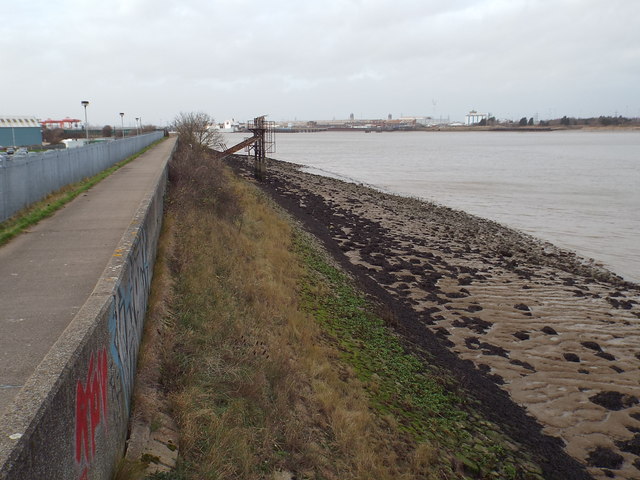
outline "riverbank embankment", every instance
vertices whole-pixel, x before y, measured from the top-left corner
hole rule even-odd
[[[158,429],[165,399],[180,431],[178,463],[171,475],[184,480],[205,478],[263,480],[300,478],[405,480],[474,478],[581,480],[591,478],[580,464],[563,452],[559,439],[545,438],[517,406],[507,412],[519,423],[531,426],[525,435],[513,435],[525,430],[494,421],[480,406],[474,390],[491,391],[497,410],[514,403],[491,382],[477,383],[469,367],[455,373],[436,357],[453,358],[432,335],[422,336],[437,343],[424,346],[410,340],[406,313],[398,302],[389,301],[371,289],[366,295],[311,232],[275,204],[248,172],[244,180],[232,174],[213,153],[187,147],[178,150],[170,166],[164,228],[160,241],[159,282],[152,291],[151,312],[141,356],[137,379],[145,386],[135,394],[133,418],[147,421],[150,430]],[[132,471],[160,461],[152,454],[141,454],[128,456],[120,472]]]
[[[297,165],[270,161],[264,189],[314,233],[369,292],[384,300],[397,314],[397,331],[409,341],[435,352],[435,357],[459,378],[463,378],[484,404],[487,414],[530,443],[531,448],[552,448],[552,439],[557,439],[570,456],[587,465],[595,478],[637,478],[639,474],[640,388],[636,380],[640,363],[640,288],[572,253],[492,222],[441,206],[387,194],[359,185],[305,173]]]

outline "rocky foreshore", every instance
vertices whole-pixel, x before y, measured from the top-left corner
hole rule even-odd
[[[306,173],[296,165],[270,160],[264,188],[332,251],[370,293],[386,302],[397,315],[396,330],[410,342],[428,350],[479,398],[487,412],[532,448],[548,458],[548,469],[571,470],[569,456],[586,466],[593,478],[640,479],[640,288],[578,256],[520,232],[465,213],[414,199],[390,195],[367,187]]]

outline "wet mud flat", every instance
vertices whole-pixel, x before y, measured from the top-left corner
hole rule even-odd
[[[396,330],[409,342],[427,350],[482,402],[486,414],[544,459],[550,478],[599,478],[640,479],[640,288],[575,254],[496,223],[428,202],[386,194],[365,186],[305,173],[298,165],[270,160],[262,187],[324,243],[326,248],[355,276],[366,291],[392,308],[397,320]],[[248,175],[251,167],[246,160],[234,160],[234,167]]]

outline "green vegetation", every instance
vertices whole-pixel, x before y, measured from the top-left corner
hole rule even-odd
[[[443,478],[540,479],[540,471],[502,432],[473,409],[473,403],[447,374],[429,365],[428,356],[408,350],[389,326],[393,321],[383,308],[368,301],[346,274],[339,270],[309,236],[297,230],[258,188],[234,176],[206,150],[181,147],[171,164],[165,228],[162,237],[164,256],[157,261],[169,266],[172,287],[164,295],[169,307],[153,330],[163,334],[155,350],[161,357],[162,390],[167,392],[180,430],[179,464],[174,473],[147,478],[198,479],[265,479],[275,478],[322,479],[439,479]]]
[[[44,199],[33,204],[17,213],[13,216],[0,224],[0,246],[5,244],[31,226],[50,216],[69,202],[95,185],[122,167],[153,147],[165,139],[160,139],[134,155],[91,177],[67,186],[49,195]]]
[[[455,465],[457,460],[467,474],[481,478],[522,478],[523,468],[533,479],[537,469],[522,457],[518,458],[515,448],[498,429],[475,412],[467,396],[446,373],[438,370],[407,350],[378,313],[381,309],[367,301],[363,294],[356,289],[346,275],[328,263],[320,252],[312,248],[298,237],[297,250],[307,267],[306,278],[302,288],[303,306],[327,329],[340,345],[341,357],[353,366],[369,395],[371,404],[380,415],[392,415],[399,425],[399,430],[409,433],[416,441],[440,446],[440,455],[451,456]]]

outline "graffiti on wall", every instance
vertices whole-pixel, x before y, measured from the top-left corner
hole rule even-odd
[[[76,386],[76,395],[75,418],[76,423],[75,434],[75,462],[83,468],[82,478],[86,477],[90,465],[96,453],[96,434],[100,425],[106,428],[107,422],[107,399],[108,365],[107,350],[103,349],[96,354],[92,353],[90,357],[85,380],[78,380]]]
[[[111,340],[111,354],[119,371],[127,410],[128,412],[135,376],[138,351],[142,335],[144,319],[149,291],[151,274],[148,254],[146,230],[141,229],[127,262],[128,280],[120,283],[114,296],[114,306],[109,319],[109,328]]]

